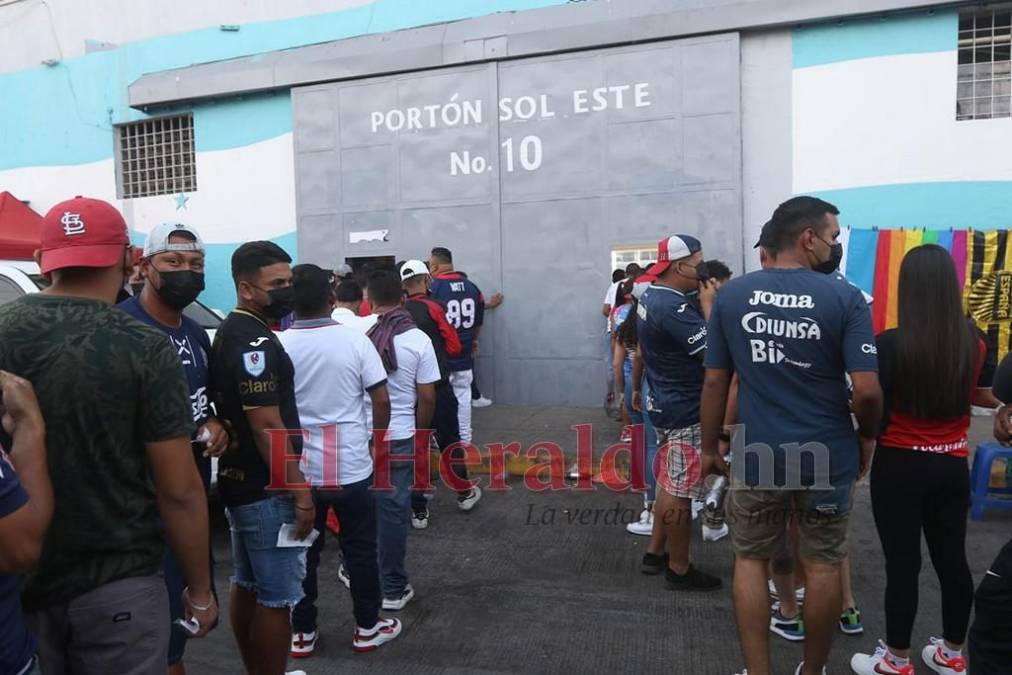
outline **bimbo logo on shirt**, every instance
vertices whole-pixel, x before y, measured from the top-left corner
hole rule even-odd
[[[768,291],[754,290],[753,296],[747,303],[752,306],[765,305],[791,309],[795,308],[804,309],[814,309],[815,305],[812,296],[806,294],[802,295],[773,293]]]

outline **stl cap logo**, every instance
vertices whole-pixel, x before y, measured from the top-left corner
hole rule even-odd
[[[85,234],[85,225],[81,219],[80,214],[69,212],[64,213],[60,221],[63,226],[65,235],[70,236]]]

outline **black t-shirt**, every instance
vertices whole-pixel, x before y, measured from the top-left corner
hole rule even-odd
[[[258,407],[278,406],[285,427],[292,430],[301,428],[294,391],[294,368],[291,360],[278,339],[261,319],[243,310],[234,310],[218,328],[212,350],[212,360],[215,404],[220,417],[230,422],[238,438],[238,448],[232,449],[221,457],[218,470],[218,491],[225,506],[238,506],[262,500],[268,496],[265,488],[270,482],[269,467],[263,460],[255,442],[246,411]],[[301,453],[302,441],[300,436],[289,436],[296,455]]]

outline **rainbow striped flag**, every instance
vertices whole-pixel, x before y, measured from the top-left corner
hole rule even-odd
[[[898,284],[900,265],[907,252],[923,244],[937,244],[947,249],[953,257],[959,281],[963,289],[964,307],[987,338],[989,357],[1000,361],[1012,348],[1012,238],[1007,230],[978,231],[965,229],[945,231],[903,228],[890,230],[855,229],[850,232],[845,273],[849,280],[873,296],[872,315],[876,334],[896,326],[898,322]]]

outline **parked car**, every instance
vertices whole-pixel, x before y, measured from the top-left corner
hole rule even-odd
[[[0,306],[8,303],[23,295],[37,292],[48,285],[48,281],[41,275],[38,265],[32,261],[20,261],[0,260]],[[220,314],[196,300],[184,310],[184,314],[195,321],[208,332],[209,337],[213,343],[216,331],[222,320]]]
[[[0,307],[24,295],[38,292],[48,285],[48,281],[43,277],[37,264],[32,261],[6,261],[0,261]],[[222,318],[217,312],[196,300],[184,310],[184,314],[195,321],[206,330],[212,343]],[[212,462],[212,492],[216,491],[217,465],[217,457]]]

